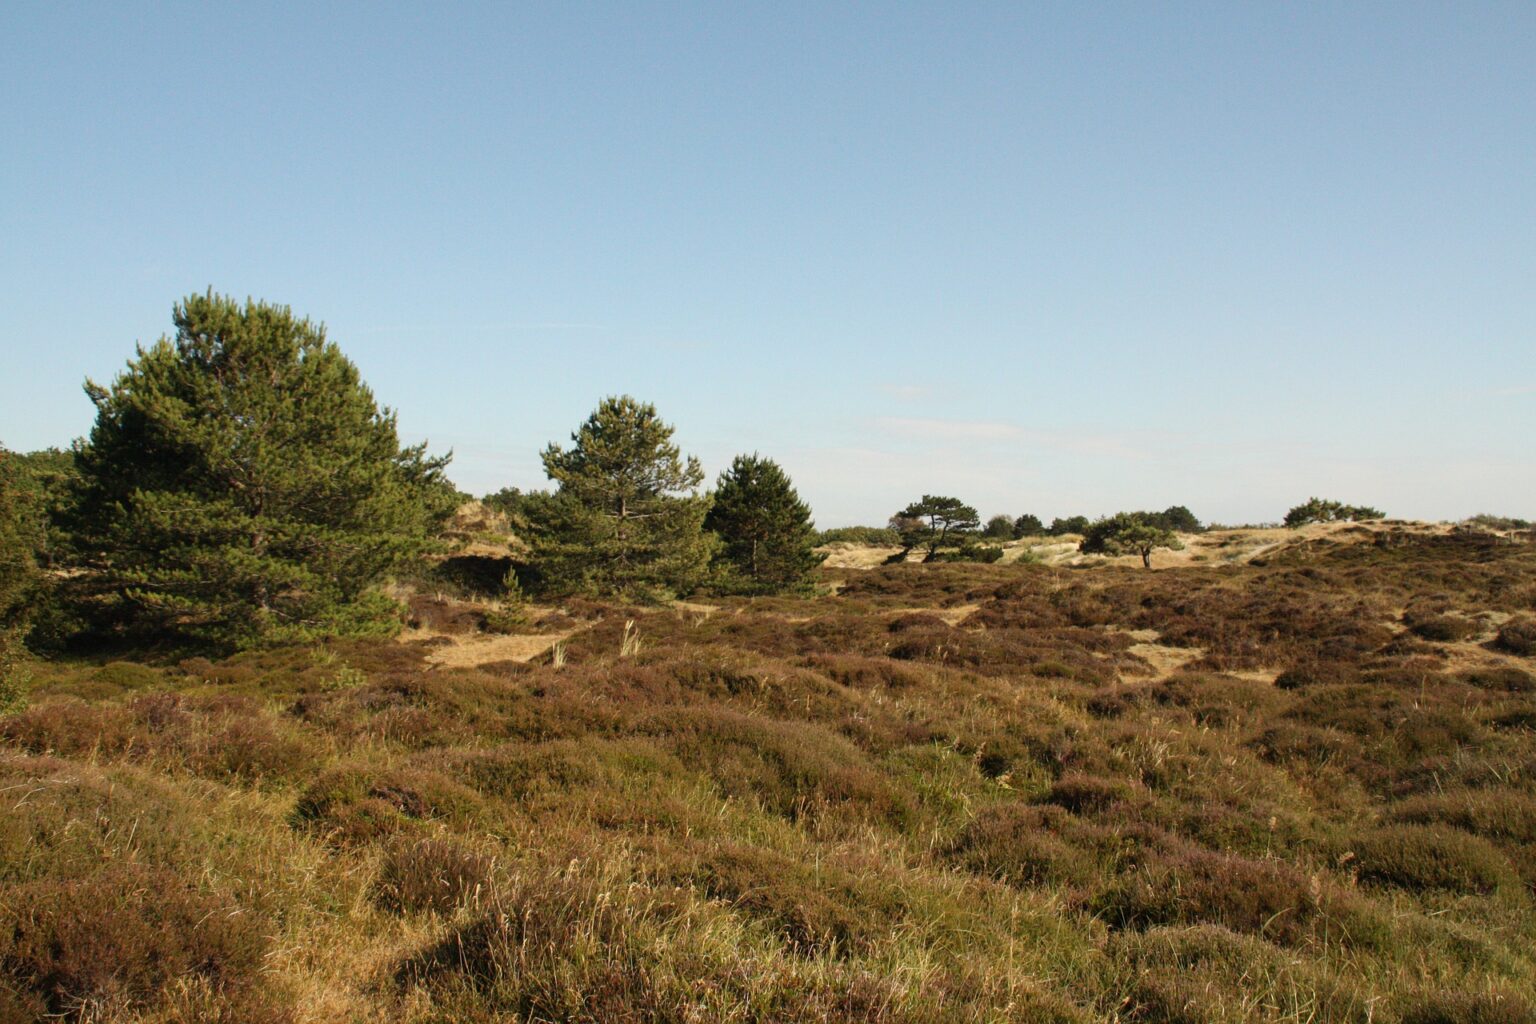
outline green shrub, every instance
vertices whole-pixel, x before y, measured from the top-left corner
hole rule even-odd
[[[1398,824],[1360,834],[1349,843],[1349,850],[1354,856],[1351,863],[1360,881],[1398,887],[1414,891],[1431,890],[1483,894],[1490,893],[1513,878],[1509,863],[1500,852],[1485,841],[1453,829]]]
[[[837,543],[882,547],[896,547],[902,545],[901,535],[895,530],[888,527],[851,526],[826,529],[820,532],[816,538],[818,545]]]

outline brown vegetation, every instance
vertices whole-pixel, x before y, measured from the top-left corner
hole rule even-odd
[[[416,602],[423,629],[405,643],[361,641],[157,663],[64,661],[36,666],[25,706],[0,718],[0,1019],[109,1022],[372,1021],[1366,1022],[1392,1024],[1530,1020],[1536,993],[1536,682],[1523,640],[1536,612],[1536,550],[1472,532],[1402,536],[1383,526],[1331,546],[1310,534],[1249,564],[1161,569],[941,564],[822,570],[835,597],[723,599],[713,606],[637,607],[581,601],[531,614],[546,645],[528,659],[443,660],[441,632],[459,649],[498,640],[467,593]]]

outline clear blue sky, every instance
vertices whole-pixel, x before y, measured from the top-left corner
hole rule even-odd
[[[411,439],[456,452],[452,477],[471,492],[545,485],[536,453],[569,433],[607,393],[651,399],[713,476],[738,452],[757,450],[782,462],[824,525],[879,521],[922,492],[956,494],[987,513],[1088,514],[1183,503],[1208,520],[1271,520],[1313,493],[1425,519],[1536,510],[1536,3],[1003,4],[79,5],[16,1],[0,9],[0,440],[19,450],[69,443],[92,423],[82,378],[110,379],[142,343],[166,333],[175,300],[205,288],[280,302],[325,323]]]

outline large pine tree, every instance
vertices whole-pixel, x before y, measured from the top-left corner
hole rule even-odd
[[[37,503],[25,484],[20,461],[11,453],[0,447],[0,711],[14,695],[9,687],[13,662],[20,653],[22,637],[31,617],[39,576],[34,556],[41,534]]]
[[[423,446],[401,448],[392,411],[379,408],[355,367],[325,336],[324,329],[284,307],[248,301],[244,306],[211,292],[186,298],[174,311],[175,336],[142,348],[110,388],[86,382],[98,415],[88,444],[77,456],[84,484],[75,537],[97,587],[89,606],[100,622],[140,635],[192,638],[237,647],[317,635],[383,632],[396,624],[394,605],[369,587],[426,549],[453,499],[441,471],[447,460],[428,458]]]
[[[806,588],[812,572],[822,559],[812,551],[816,541],[809,508],[799,497],[786,473],[774,462],[755,454],[738,456],[718,480],[713,506],[704,524],[723,541],[718,560],[726,570],[725,586],[761,593]]]
[[[696,457],[684,459],[671,438],[674,429],[659,418],[654,406],[625,396],[606,398],[571,437],[573,445],[567,450],[551,443],[542,456],[547,475],[559,485],[554,495],[529,495],[522,509],[530,522],[537,571],[544,589],[556,593],[583,592],[651,599],[689,591],[703,578],[713,548],[701,525],[710,505],[709,496],[696,493],[704,475]]]

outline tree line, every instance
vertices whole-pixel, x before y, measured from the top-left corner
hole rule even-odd
[[[27,633],[44,645],[81,637],[141,643],[194,642],[234,649],[320,636],[386,634],[399,627],[398,607],[376,585],[434,555],[446,555],[443,526],[464,499],[444,475],[449,459],[400,442],[394,411],[379,406],[354,365],[315,323],[282,306],[219,296],[211,291],[183,299],[173,310],[174,334],[141,348],[111,385],[84,384],[97,413],[90,434],[71,449],[19,456],[0,450],[0,670]],[[681,452],[654,406],[625,395],[605,398],[564,444],[550,444],[541,455],[552,489],[524,494],[508,488],[485,501],[511,514],[531,553],[507,581],[513,590],[551,597],[585,593],[652,601],[705,588],[717,593],[766,594],[808,590],[821,558],[811,512],[780,465],[757,453],[739,455],[707,490],[700,461]],[[954,497],[925,495],[894,513],[882,535],[923,560],[1000,558],[997,542],[1036,533],[1082,535],[1083,551],[1149,554],[1202,525],[1186,507],[1100,518],[1059,517],[1046,527],[1036,515],[994,516],[983,526],[975,509]],[[1318,518],[1359,518],[1375,510],[1312,500],[1304,513]]]
[[[230,649],[323,636],[389,634],[399,626],[398,608],[376,584],[448,549],[441,539],[445,523],[464,499],[444,475],[449,459],[399,441],[395,412],[379,406],[355,367],[317,324],[279,306],[209,293],[186,297],[173,311],[174,334],[139,350],[110,386],[85,382],[97,414],[90,435],[69,451],[0,456],[0,656],[12,657],[24,632],[45,643],[77,637],[145,643],[197,642]],[[543,595],[592,593],[652,600],[707,585],[720,592],[767,593],[805,589],[819,560],[810,512],[779,465],[756,453],[738,456],[707,492],[698,460],[681,454],[654,407],[626,396],[605,399],[564,446],[551,444],[541,458],[555,489],[526,496],[521,510],[532,555],[523,577]]]

